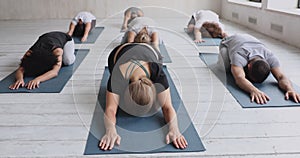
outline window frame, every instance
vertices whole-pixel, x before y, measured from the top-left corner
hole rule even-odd
[[[261,3],[263,1],[261,0],[248,0],[251,2]],[[300,0],[298,0],[298,1],[299,1]]]

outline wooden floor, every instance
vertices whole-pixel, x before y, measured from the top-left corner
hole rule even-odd
[[[183,30],[189,18],[182,16],[178,18],[156,18],[157,25],[171,57],[173,63],[167,63],[169,71],[172,77],[197,130],[206,148],[206,152],[194,153],[168,153],[133,155],[96,155],[106,157],[194,157],[241,157],[250,158],[254,157],[261,158],[272,157],[289,158],[300,157],[300,107],[276,108],[243,109],[199,58],[198,52],[218,52],[218,47],[196,47]],[[108,53],[119,43],[121,38],[120,27],[122,21],[121,17],[99,20],[97,25],[106,27],[95,44],[78,44],[75,48],[86,48],[91,50],[74,74],[61,93],[47,94],[43,93],[35,94],[26,93],[18,94],[0,94],[0,157],[85,157],[83,154],[95,105],[101,79],[104,68],[107,64]],[[0,21],[0,80],[5,77],[16,69],[23,54],[36,40],[43,33],[54,30],[67,31],[69,20],[36,20]],[[279,57],[284,71],[294,83],[300,85],[300,77],[299,73],[300,63],[300,50],[284,43],[230,22],[223,21],[228,34],[239,33],[250,33],[262,41]]]

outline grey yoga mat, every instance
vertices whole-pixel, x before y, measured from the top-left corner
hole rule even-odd
[[[160,52],[163,57],[163,63],[172,63],[172,61],[166,48],[165,44],[162,42],[162,44],[159,44],[159,46]]]
[[[270,74],[268,78],[262,83],[258,84],[254,84],[257,88],[264,92],[270,97],[270,101],[266,104],[261,105],[250,101],[250,97],[249,94],[240,89],[235,83],[234,79],[231,73],[226,73],[222,71],[217,68],[216,64],[218,60],[218,54],[214,53],[199,53],[200,58],[205,62],[205,63],[216,75],[226,87],[243,108],[252,108],[273,107],[283,107],[296,106],[300,106],[300,104],[294,102],[290,100],[285,100],[284,96],[284,92],[279,89],[277,82],[274,77]],[[300,92],[300,87],[294,84],[293,85],[296,91]]]
[[[88,44],[95,43],[95,42],[104,29],[104,27],[95,27],[89,34],[87,40],[85,42],[81,42],[81,37],[74,37],[74,36],[72,37],[74,41],[75,44],[79,44],[84,43]]]
[[[108,154],[133,154],[152,153],[175,152],[197,152],[206,151],[197,132],[194,127],[175,86],[168,73],[166,67],[163,69],[166,73],[170,86],[171,92],[172,102],[177,114],[178,119],[179,127],[188,142],[188,147],[185,149],[177,149],[171,144],[165,144],[165,137],[167,132],[167,128],[161,111],[152,116],[146,117],[138,117],[130,115],[119,109],[117,113],[117,125],[116,125],[118,133],[122,138],[120,146],[115,146],[112,150],[106,151],[99,149],[98,145],[99,141],[105,133],[105,129],[103,121],[103,110],[105,107],[105,101],[106,85],[109,77],[109,73],[108,68],[105,68],[99,91],[98,100],[93,117],[84,153],[85,155]]]
[[[219,38],[201,38],[206,42],[196,43],[197,46],[219,46],[221,41],[223,40]],[[194,40],[194,36],[193,33],[188,33],[186,28],[184,28],[184,30],[189,36],[192,40]]]
[[[88,53],[90,49],[77,49],[75,50],[76,58],[75,63],[69,66],[62,66],[57,77],[51,79],[44,82],[40,83],[40,87],[32,90],[29,90],[25,88],[20,88],[16,90],[12,90],[8,89],[9,85],[13,84],[15,80],[15,71],[2,80],[0,82],[0,93],[59,93],[64,87],[67,82],[71,77]],[[25,77],[24,79],[25,83],[26,83],[34,78],[32,77]]]

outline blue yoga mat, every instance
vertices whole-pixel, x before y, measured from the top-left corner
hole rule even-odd
[[[87,43],[87,44],[90,43],[95,43],[95,42],[104,29],[104,27],[95,27],[89,34],[87,40],[85,42],[81,42],[81,37],[75,37],[73,36],[74,43],[76,44]]]
[[[59,93],[64,87],[67,82],[71,77],[88,53],[90,49],[77,49],[75,50],[76,58],[75,63],[69,66],[63,66],[60,70],[58,76],[55,78],[53,78],[44,82],[40,83],[40,87],[35,89],[29,90],[25,88],[20,88],[16,90],[12,90],[8,89],[9,85],[13,84],[15,80],[15,75],[16,71],[15,71],[2,80],[0,82],[0,93]],[[24,79],[25,83],[27,83],[34,78],[32,77],[25,77]]]
[[[163,43],[159,45],[160,52],[163,57],[163,63],[172,63],[172,61],[169,55],[165,45],[164,43]]]
[[[258,84],[255,83],[254,86],[264,92],[270,97],[270,101],[266,102],[268,103],[263,105],[255,103],[250,101],[250,95],[238,87],[235,83],[235,81],[231,73],[226,73],[222,71],[217,68],[216,64],[218,60],[218,54],[214,53],[199,53],[200,58],[206,63],[206,64],[216,75],[226,87],[243,108],[252,108],[273,107],[283,107],[296,106],[300,106],[300,104],[298,104],[290,100],[285,100],[284,96],[284,92],[279,89],[276,79],[270,74],[266,80],[262,83]],[[300,92],[300,87],[294,84],[293,85],[294,87],[297,92]]]
[[[201,38],[206,42],[196,43],[197,46],[219,46],[221,41],[223,40],[219,38]],[[186,28],[184,28],[184,30],[189,36],[193,41],[195,39],[193,33],[188,33]]]
[[[179,152],[195,152],[206,151],[199,137],[197,132],[194,127],[174,84],[169,75],[166,68],[164,68],[169,81],[171,92],[172,102],[177,114],[179,126],[180,131],[182,132],[188,142],[188,147],[185,149],[177,149],[171,144],[165,144],[165,137],[169,128],[165,124],[164,118],[161,111],[152,116],[146,117],[137,117],[130,115],[119,109],[117,113],[117,125],[116,125],[118,133],[121,137],[121,146],[115,146],[112,150],[108,151],[104,151],[98,148],[99,141],[105,133],[105,129],[103,121],[103,113],[105,106],[105,101],[106,85],[108,80],[109,74],[108,68],[106,66],[103,76],[100,87],[98,98],[98,102],[96,106],[89,133],[84,153],[85,155],[106,154],[128,154],[133,153],[137,154],[146,153]]]

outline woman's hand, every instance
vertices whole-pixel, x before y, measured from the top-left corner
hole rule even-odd
[[[21,80],[18,80],[13,84],[9,86],[9,89],[14,90],[19,88],[20,87],[24,87],[25,83],[23,79],[19,79]]]
[[[117,134],[116,129],[112,130],[108,130],[104,136],[102,138],[99,144],[100,149],[105,150],[111,150],[114,146],[115,144],[120,145],[121,139],[121,137]]]
[[[89,35],[85,35],[81,38],[81,42],[85,42],[87,40],[88,36]]]
[[[166,143],[169,144],[171,142],[173,142],[174,146],[179,149],[179,148],[182,149],[186,148],[188,144],[184,136],[177,130],[170,130],[168,134],[166,136]]]
[[[30,81],[26,84],[27,89],[31,90],[32,89],[39,88],[39,85],[41,81],[37,78],[34,79]]]
[[[201,39],[197,39],[193,41],[196,43],[202,43],[206,41],[202,39]]]

